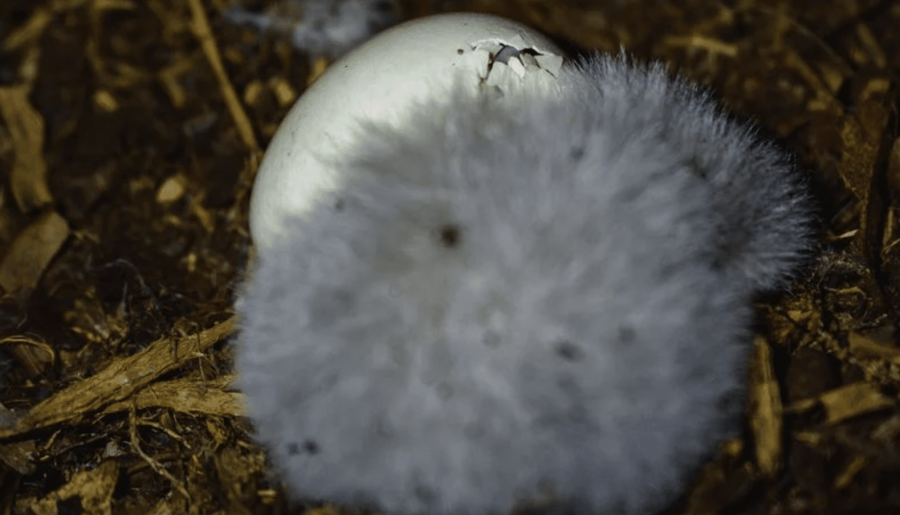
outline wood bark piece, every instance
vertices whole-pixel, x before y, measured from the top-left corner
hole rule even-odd
[[[199,353],[220,341],[231,333],[236,319],[231,318],[204,331],[179,338],[166,337],[156,341],[139,353],[115,360],[99,373],[73,385],[35,406],[19,421],[15,428],[0,430],[0,439],[67,421],[74,421],[89,413],[96,412],[111,404],[128,398],[162,375],[177,368],[184,360],[193,358]]]
[[[762,474],[767,477],[775,477],[781,468],[783,457],[782,432],[783,425],[782,416],[782,406],[778,382],[775,375],[770,344],[763,336],[757,336],[754,342],[754,351],[751,363],[750,398],[750,424],[755,444],[756,464]]]
[[[155,383],[148,386],[137,393],[129,399],[111,404],[102,412],[105,414],[128,410],[133,406],[138,409],[143,409],[152,407],[169,409],[177,412],[188,413],[199,413],[221,417],[226,416],[244,416],[244,398],[242,394],[222,390],[230,381],[230,376],[224,380],[208,381],[186,380],[177,380]]]
[[[113,460],[107,460],[95,468],[79,471],[63,486],[36,502],[32,503],[27,499],[22,500],[35,515],[56,515],[64,512],[59,509],[59,502],[78,497],[82,513],[93,515],[108,515],[112,513],[112,496],[117,482],[119,470],[119,464]]]
[[[53,199],[47,183],[47,165],[43,154],[45,125],[43,118],[31,105],[28,98],[30,87],[23,85],[18,86],[0,87],[0,114],[12,140],[15,153],[15,159],[10,176],[11,190],[20,210],[24,213],[51,203]]]
[[[0,286],[8,293],[16,292],[25,289],[34,289],[45,269],[65,241],[69,234],[68,222],[56,212],[50,211],[36,219],[17,235],[10,249],[0,263]]]

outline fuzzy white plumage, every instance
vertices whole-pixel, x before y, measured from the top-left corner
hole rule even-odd
[[[744,363],[750,344],[750,294],[779,285],[812,248],[809,201],[787,157],[745,125],[727,118],[705,93],[683,81],[667,77],[663,67],[599,55],[567,67],[560,77],[565,95],[527,95],[527,102],[504,102],[460,91],[415,110],[403,129],[361,121],[359,147],[339,164],[347,173],[339,191],[328,193],[307,215],[295,217],[281,241],[261,256],[236,307],[243,321],[236,362],[252,419],[293,495],[400,514],[471,515],[503,514],[518,508],[561,507],[578,514],[647,513],[664,506],[679,494],[690,474],[739,423]]]

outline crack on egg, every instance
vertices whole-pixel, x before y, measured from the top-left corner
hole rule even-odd
[[[514,87],[520,83],[526,83],[542,85],[555,83],[563,62],[563,56],[555,54],[542,52],[534,47],[525,44],[524,40],[517,42],[506,42],[495,40],[488,40],[469,45],[472,52],[485,60],[479,67],[479,87],[492,87],[501,97],[509,87]]]

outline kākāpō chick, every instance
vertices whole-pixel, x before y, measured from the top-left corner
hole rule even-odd
[[[674,500],[700,462],[737,429],[751,333],[749,297],[755,289],[778,285],[812,248],[808,199],[785,154],[721,112],[704,92],[665,74],[663,68],[600,55],[564,69],[560,96],[522,94],[525,101],[509,102],[460,90],[414,111],[402,128],[361,121],[357,149],[337,163],[344,172],[340,189],[326,194],[308,214],[294,218],[280,241],[261,255],[236,306],[243,322],[236,362],[252,420],[293,495],[397,514],[470,515],[502,514],[521,507],[562,506],[576,513],[649,513]]]
[[[784,285],[791,272],[811,256],[813,231],[812,200],[789,155],[777,148],[772,141],[759,136],[755,127],[735,120],[720,108],[707,91],[683,79],[668,77],[661,62],[648,65],[635,64],[623,54],[616,57],[599,56],[579,62],[574,80],[581,84],[570,91],[582,93],[599,116],[611,126],[621,126],[621,130],[630,137],[647,139],[667,148],[670,162],[686,167],[708,183],[713,220],[716,227],[716,265],[728,274],[743,279],[751,290],[769,290]]]

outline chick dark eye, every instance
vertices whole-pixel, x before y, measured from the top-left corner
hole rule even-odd
[[[438,229],[438,237],[440,244],[446,248],[454,248],[459,246],[461,242],[461,230],[456,224],[445,224]]]

